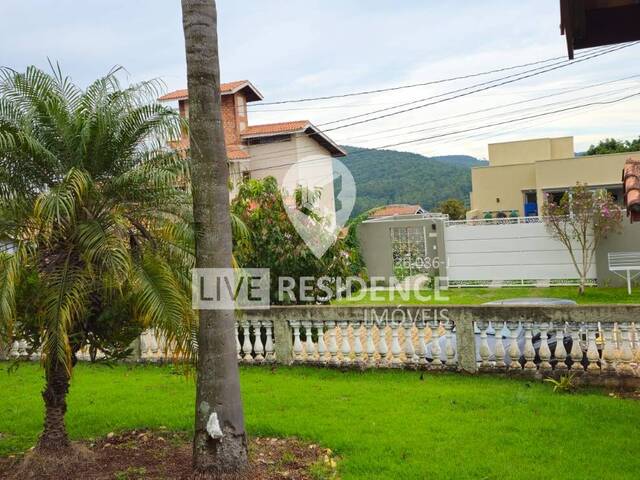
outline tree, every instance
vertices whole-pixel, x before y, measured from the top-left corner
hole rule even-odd
[[[450,198],[440,203],[437,208],[437,211],[444,214],[447,214],[451,220],[461,220],[465,218],[466,210],[464,203],[460,199]]]
[[[196,268],[230,268],[232,260],[232,239],[229,210],[229,176],[221,115],[220,81],[217,34],[217,14],[214,0],[181,0],[186,53],[188,86],[190,105],[190,140],[192,163],[193,212],[196,234]],[[237,360],[234,312],[229,310],[200,310],[199,317],[196,412],[194,446],[194,468],[197,474],[206,479],[223,472],[236,472],[246,468],[248,461],[247,443],[240,390]],[[208,421],[217,419],[222,435],[210,435],[207,428]]]
[[[562,196],[558,203],[554,203],[551,196],[547,196],[542,209],[544,221],[550,234],[564,245],[580,278],[579,293],[583,294],[585,290],[588,271],[592,266],[596,250],[602,241],[610,234],[619,232],[622,224],[622,210],[615,202],[610,194],[604,190],[596,191],[589,190],[585,184],[578,183]]]
[[[0,237],[8,247],[0,255],[0,333],[5,339],[28,338],[33,350],[39,350],[45,371],[46,386],[42,395],[45,403],[44,428],[37,445],[37,452],[67,454],[71,448],[65,427],[66,399],[77,352],[85,346],[100,348],[117,357],[127,342],[143,328],[154,327],[182,352],[190,352],[192,333],[189,274],[193,261],[188,192],[178,186],[189,175],[186,160],[165,147],[167,140],[179,132],[181,122],[177,113],[155,102],[160,85],[154,81],[121,88],[114,70],[82,90],[55,68],[52,75],[30,66],[24,74],[5,68],[0,71]]]
[[[286,276],[292,278],[297,283],[294,291],[299,292],[300,277],[321,277],[342,278],[360,274],[363,269],[363,263],[357,252],[357,241],[354,228],[353,239],[348,234],[346,239],[339,238],[332,244],[321,258],[316,257],[296,231],[286,212],[281,191],[274,177],[268,177],[262,180],[252,179],[242,183],[232,205],[232,212],[237,215],[250,233],[247,237],[234,236],[234,253],[239,265],[245,268],[269,268],[271,281],[271,302],[276,303],[299,303],[299,294],[295,299],[287,297],[279,298],[278,278]],[[327,292],[320,291],[316,286],[311,290],[312,296],[325,297]],[[299,190],[293,193],[299,203],[302,195]],[[327,285],[334,294],[336,285]],[[316,214],[315,221],[322,221]],[[308,214],[314,214],[302,208]]]
[[[585,154],[589,155],[593,155],[639,151],[640,149],[640,136],[638,138],[630,141],[628,140],[625,141],[612,138],[608,138],[600,141],[597,145],[591,145]]]

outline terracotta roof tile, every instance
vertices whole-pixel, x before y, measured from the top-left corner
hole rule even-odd
[[[627,214],[630,218],[631,222],[640,221],[640,160],[637,159],[629,158],[625,164],[623,172],[623,184],[625,195],[625,203],[627,210]]]
[[[296,132],[304,129],[311,124],[308,120],[301,120],[299,121],[294,121],[257,125],[249,126],[241,132],[241,136],[263,135]]]
[[[231,160],[246,159],[250,158],[250,154],[247,151],[236,145],[228,145],[227,148],[227,157]]]
[[[220,83],[221,93],[223,95],[232,93],[239,87],[246,84],[248,86],[253,90],[255,89],[248,80],[241,80],[225,83]],[[158,98],[158,100],[163,101],[188,99],[188,89],[180,89],[168,93]],[[255,92],[259,95],[259,93]]]
[[[396,215],[410,215],[418,213],[422,213],[424,211],[420,205],[400,204],[394,204],[381,207],[375,210],[370,216],[374,218],[379,217],[391,216]]]

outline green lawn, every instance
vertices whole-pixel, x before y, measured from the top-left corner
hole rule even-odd
[[[570,299],[582,304],[631,303],[640,303],[640,287],[634,288],[632,295],[628,295],[626,288],[603,288],[591,287],[587,289],[584,295],[579,295],[576,287],[560,287],[538,288],[530,287],[510,288],[453,288],[440,292],[440,296],[445,296],[449,299],[436,299],[432,291],[426,291],[420,292],[423,298],[430,296],[430,300],[418,299],[415,292],[381,291],[367,291],[364,298],[342,299],[333,302],[338,305],[371,304],[444,304],[473,305],[495,300],[525,297],[548,297]]]
[[[327,369],[242,367],[242,383],[248,429],[251,435],[297,436],[333,449],[342,458],[339,467],[343,479],[479,478],[496,479],[531,478],[636,478],[640,469],[638,442],[640,435],[640,402],[611,398],[596,390],[573,395],[554,394],[549,384],[485,377],[468,377],[454,374],[428,375],[421,381],[417,372],[395,371],[343,372]],[[192,430],[194,394],[193,382],[173,373],[170,367],[114,367],[82,365],[76,369],[69,399],[68,427],[73,439],[89,438],[124,429],[165,426],[171,430]],[[42,372],[36,364],[22,365],[16,373],[7,374],[7,363],[0,363],[0,454],[23,451],[33,445],[41,425],[42,407],[39,395],[42,385]]]

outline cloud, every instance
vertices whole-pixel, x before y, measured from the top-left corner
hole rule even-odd
[[[308,0],[303,3],[284,0],[218,0],[222,80],[249,79],[265,94],[265,101],[333,94],[421,82],[548,58],[566,56],[565,41],[558,29],[559,15],[557,2],[490,0],[485,1],[433,2],[406,0],[401,2],[371,1]],[[2,64],[20,69],[31,63],[46,67],[46,57],[61,61],[62,68],[81,84],[86,84],[117,64],[126,67],[131,82],[160,76],[171,90],[186,86],[183,34],[179,2],[170,0],[102,1],[4,0],[0,8],[4,21],[0,36],[3,49]],[[482,114],[460,116],[465,113],[633,74],[639,47],[632,47],[603,57],[467,97],[364,124],[328,132],[338,142],[374,147],[467,128],[510,116],[507,112],[547,103],[534,102],[502,111],[493,111],[495,118],[483,120]],[[521,138],[574,134],[578,151],[605,136],[636,137],[638,99],[615,105],[565,114],[396,147],[425,154],[468,154],[486,157],[486,143]],[[499,76],[497,75],[373,95],[310,103],[260,107],[258,103],[251,104],[251,123],[307,119],[319,125],[339,119],[439,94]],[[557,101],[602,93],[604,98],[616,98],[615,85],[556,97]],[[640,84],[630,81],[620,86],[620,95],[640,88]],[[401,130],[412,123],[422,125]],[[410,134],[421,128],[431,130]]]

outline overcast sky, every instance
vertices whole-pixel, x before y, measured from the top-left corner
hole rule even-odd
[[[218,0],[222,80],[250,79],[269,101],[336,94],[430,81],[566,55],[566,43],[559,31],[558,0],[496,0],[443,2],[434,0]],[[21,70],[31,63],[46,68],[48,58],[56,60],[77,83],[84,85],[119,64],[129,71],[128,82],[160,76],[169,90],[186,87],[184,49],[179,0],[1,0],[0,64]],[[598,87],[592,85],[640,74],[637,68],[640,49],[638,45],[504,86],[372,122],[331,131],[329,135],[340,143],[374,147],[420,139],[596,101],[609,101],[640,91],[640,76]],[[601,105],[394,147],[427,155],[463,153],[486,158],[487,143],[524,138],[573,135],[579,152],[602,137],[637,138],[640,96],[611,105]],[[518,72],[517,70],[441,84],[378,94],[319,102],[259,107],[259,102],[251,104],[250,123],[305,119],[319,124],[455,90]],[[467,113],[551,94],[556,96],[474,114]]]

